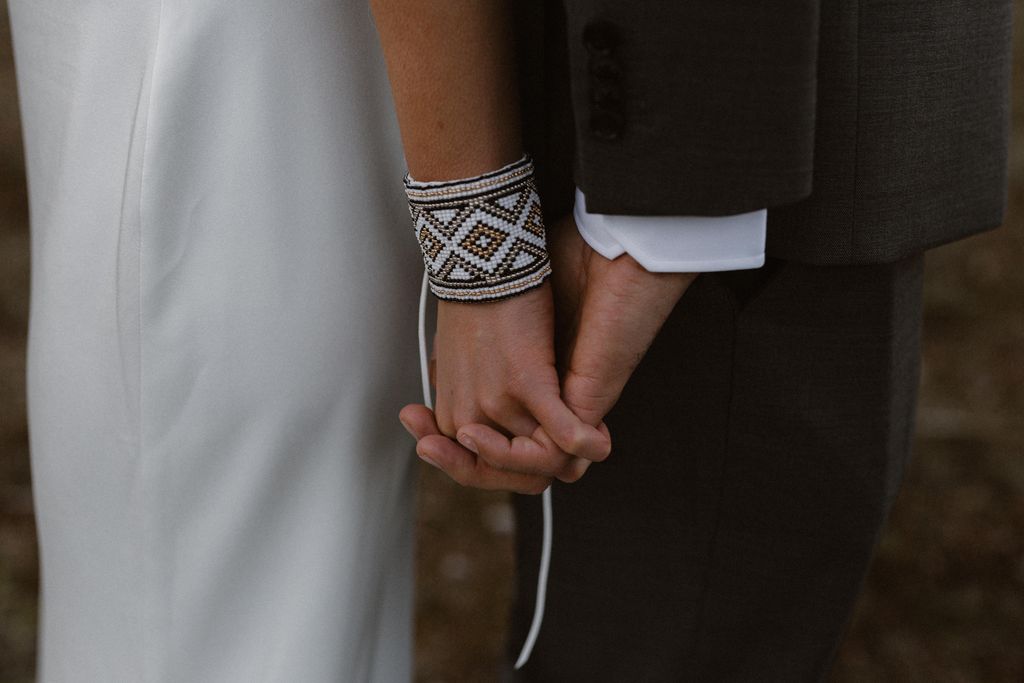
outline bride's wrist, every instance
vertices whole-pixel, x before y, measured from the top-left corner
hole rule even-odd
[[[533,178],[533,163],[526,154],[517,161],[476,176],[446,181],[423,181],[406,175],[405,184],[415,233],[420,245],[432,292],[440,299],[465,302],[493,301],[514,296],[538,287],[547,279],[551,272],[540,200]]]

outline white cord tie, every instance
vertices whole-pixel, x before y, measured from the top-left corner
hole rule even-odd
[[[515,665],[516,670],[522,668],[528,661],[540,632],[544,614],[548,578],[553,542],[553,515],[551,486],[542,493],[543,519],[543,540],[534,612],[532,622],[525,642]],[[430,384],[425,322],[426,318],[427,296],[429,285],[428,275],[425,271],[421,288],[419,307],[418,334],[422,387],[424,404],[433,411],[433,403]]]

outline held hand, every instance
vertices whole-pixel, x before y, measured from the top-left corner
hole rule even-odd
[[[650,273],[626,253],[610,261],[593,250],[581,237],[570,215],[550,230],[549,249],[551,253],[558,326],[557,333],[563,400],[576,415],[589,424],[599,424],[615,404],[626,384],[673,308],[697,275],[693,273]],[[509,441],[485,425],[468,425],[462,429],[471,432],[488,447],[480,451],[483,458],[492,457],[487,449],[506,450]]]
[[[460,483],[485,488],[533,489],[546,486],[552,477],[574,480],[582,469],[578,457],[593,461],[605,458],[611,447],[607,433],[581,421],[562,401],[554,357],[554,311],[550,286],[546,285],[508,299],[486,303],[438,302],[438,330],[435,340],[436,424],[441,435],[459,439],[464,448],[440,441],[444,437],[414,429],[410,426],[431,424],[435,419],[423,405],[411,405],[402,410],[403,422],[417,438],[431,435],[417,444],[420,455],[443,469]],[[460,428],[473,424],[489,426],[484,434]],[[541,481],[509,480],[509,471]],[[475,460],[472,469],[463,466],[469,455]],[[496,448],[494,442],[499,440],[507,448]]]
[[[674,307],[698,274],[649,272],[626,253],[611,261],[594,251],[582,238],[571,216],[567,216],[552,231],[551,255],[557,308],[559,364],[562,376],[562,395],[567,405],[584,421],[593,424],[602,421],[617,401],[626,384]]]
[[[551,477],[526,474],[495,468],[469,450],[442,434],[437,425],[433,412],[422,404],[409,404],[400,413],[400,419],[405,428],[417,441],[416,451],[420,458],[443,471],[459,484],[489,490],[502,490],[525,494],[539,494],[551,484]],[[505,439],[499,433],[498,438]]]

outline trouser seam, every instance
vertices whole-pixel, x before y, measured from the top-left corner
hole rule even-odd
[[[685,659],[683,670],[692,674],[689,680],[696,681],[697,665],[703,623],[705,619],[713,563],[721,524],[722,510],[726,480],[726,468],[728,464],[731,445],[732,426],[734,417],[736,394],[736,368],[738,339],[738,320],[740,313],[739,305],[731,290],[727,290],[732,316],[732,329],[727,406],[719,484],[716,496],[713,529],[707,547],[707,560],[696,609],[693,637]]]

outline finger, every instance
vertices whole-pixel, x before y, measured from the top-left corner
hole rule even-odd
[[[563,381],[563,396],[570,407],[589,423],[601,418],[611,410],[631,376],[679,299],[696,277],[693,273],[649,273],[633,262],[623,261],[617,265],[608,265],[604,274],[609,286],[591,288],[584,294],[577,333]]]
[[[460,485],[488,490],[500,490],[526,494],[540,494],[550,485],[550,479],[546,477],[503,471],[494,468],[452,440],[439,435],[429,435],[420,440],[417,445],[417,454],[428,463],[443,471]]]
[[[584,422],[556,395],[548,394],[530,399],[526,406],[559,448],[566,453],[594,461],[603,461],[610,452],[610,440],[595,427]]]
[[[459,443],[482,459],[493,468],[505,471],[517,472],[548,477],[571,478],[578,468],[572,466],[577,459],[560,451],[549,438],[546,445],[526,436],[516,436],[510,440],[495,430],[485,425],[477,424],[461,426],[457,435]]]
[[[593,462],[582,458],[574,458],[564,471],[559,474],[556,478],[565,483],[574,483],[580,480]]]
[[[435,331],[428,359],[428,376],[430,385],[436,389],[437,386],[436,379],[438,335]]]
[[[615,404],[650,341],[636,329],[630,331],[622,321],[600,313],[612,306],[602,299],[604,293],[592,293],[585,302],[566,371],[562,379],[562,396],[568,406],[584,421],[594,424],[603,419]]]
[[[417,441],[426,436],[440,434],[433,411],[421,404],[408,404],[399,412],[399,419],[405,428]]]
[[[455,418],[455,411],[464,400],[459,387],[449,382],[436,388],[433,408],[435,420],[440,433],[454,439],[458,425]]]
[[[482,401],[481,407],[487,419],[463,421],[460,425],[473,424],[483,424],[494,427],[509,437],[516,436],[523,436],[532,434],[539,424],[534,418],[519,402],[510,398],[496,403],[492,401]]]
[[[593,306],[584,306],[577,335],[574,341],[567,368],[562,379],[562,397],[571,410],[584,421],[591,424],[597,424],[611,411],[640,360],[645,353],[650,342],[644,335],[608,318],[594,314],[601,307]]]
[[[567,466],[555,476],[560,480],[566,483],[573,483],[581,478],[592,462],[584,458],[566,455],[569,459]],[[548,434],[544,431],[543,427],[538,426],[532,435],[532,439],[546,449],[555,449],[561,452]],[[610,441],[610,434],[603,422],[598,427],[599,431]]]

